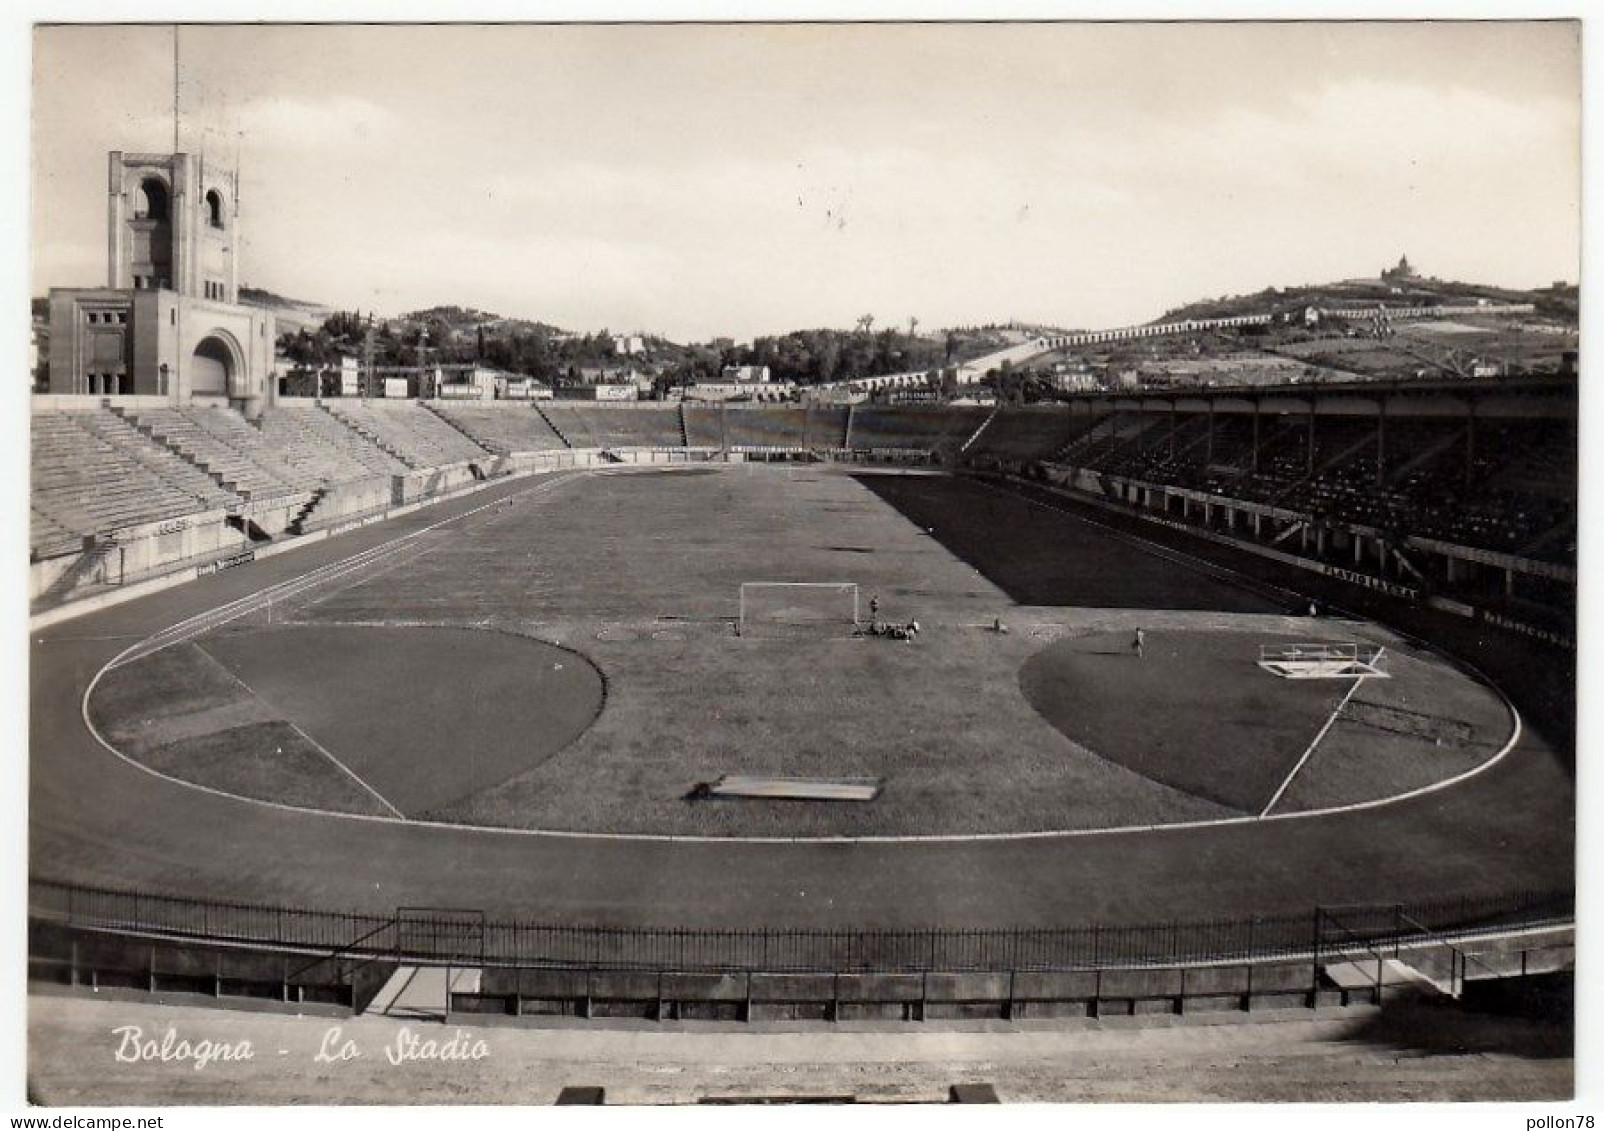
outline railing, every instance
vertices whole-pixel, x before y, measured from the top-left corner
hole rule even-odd
[[[36,922],[111,933],[256,948],[371,957],[395,953],[401,932],[385,930],[405,918],[408,937],[431,939],[427,952],[396,957],[466,965],[728,972],[768,972],[1105,970],[1315,957],[1337,940],[1324,933],[1335,920],[1331,909],[1316,908],[1297,914],[1124,925],[1084,925],[1060,928],[908,929],[696,928],[565,926],[483,919],[477,912],[443,911],[436,921],[425,911],[367,914],[209,901],[35,881],[29,885],[30,918]],[[1522,892],[1334,909],[1342,924],[1342,947],[1396,948],[1426,933],[1445,941],[1501,931],[1570,924],[1575,913],[1572,893]]]

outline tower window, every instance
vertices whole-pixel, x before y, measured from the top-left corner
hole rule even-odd
[[[205,198],[208,214],[208,219],[211,227],[221,230],[224,226],[223,217],[223,200],[217,189],[207,191]]]
[[[166,222],[169,218],[169,199],[166,186],[159,180],[154,178],[147,178],[141,182],[137,196],[135,218]]]

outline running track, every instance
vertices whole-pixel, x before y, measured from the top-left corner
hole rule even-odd
[[[515,481],[40,631],[31,636],[30,875],[35,878],[219,899],[386,913],[401,905],[469,907],[556,924],[633,924],[690,927],[982,927],[1126,923],[1307,911],[1315,904],[1366,903],[1524,889],[1568,889],[1573,883],[1574,796],[1565,752],[1549,746],[1542,727],[1527,726],[1511,754],[1486,772],[1450,789],[1375,809],[1295,821],[1016,841],[896,843],[675,843],[534,836],[362,821],[282,810],[203,793],[147,774],[108,753],[86,730],[80,712],[84,690],[99,668],[129,645],[173,623],[448,518],[447,530],[474,523],[468,512],[491,500],[541,488],[548,478]],[[1074,523],[1081,538],[1098,538],[1098,528],[1073,515],[1037,512],[1035,521]]]

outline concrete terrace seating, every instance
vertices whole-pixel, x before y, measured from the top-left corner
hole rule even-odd
[[[38,517],[30,523],[31,548],[36,552],[75,549],[67,545],[67,536],[83,537],[217,508],[239,501],[208,478],[204,485],[186,473],[175,471],[150,439],[130,429],[99,429],[100,421],[85,424],[100,408],[80,412],[36,411],[30,415],[32,454],[32,509]],[[173,470],[171,477],[159,469]],[[167,460],[178,460],[166,452]]]
[[[324,484],[345,483],[406,473],[407,465],[316,405],[287,405],[280,403],[264,413],[260,422],[262,437],[283,453],[284,458]]]
[[[1001,408],[967,452],[970,456],[981,455],[1013,459],[1044,459],[1063,449],[1070,442],[1097,423],[1092,417],[1072,415],[1059,406]],[[974,421],[977,428],[983,416]],[[984,409],[971,411],[984,413]]]
[[[445,420],[415,402],[388,404],[354,401],[327,402],[330,411],[379,443],[413,468],[427,468],[484,459],[490,454]]]
[[[968,440],[991,413],[990,409],[974,407],[900,407],[858,406],[853,409],[847,444],[854,450],[891,449],[955,450]],[[1058,419],[1068,419],[1061,411],[1056,414]]]
[[[840,450],[845,448],[849,409],[842,406],[738,406],[685,404],[682,409],[687,445],[694,448],[755,447],[816,450]]]
[[[229,507],[239,502],[239,496],[218,483],[214,477],[138,430],[134,423],[125,417],[109,411],[74,412],[71,418],[73,422],[141,464],[165,482],[191,496],[207,507]]]
[[[125,414],[141,429],[201,466],[224,485],[252,500],[283,496],[310,489],[301,475],[278,455],[254,427],[230,409],[188,405],[184,407],[137,408]]]
[[[685,404],[682,409],[687,446],[694,448],[722,448],[726,446],[724,427],[724,416],[722,406]]]
[[[542,411],[559,432],[577,447],[618,448],[682,448],[685,443],[677,408],[651,406],[607,406],[574,402],[548,403],[542,405]]]
[[[504,402],[488,404],[465,404],[441,401],[431,404],[431,409],[492,453],[502,454],[562,450],[568,446],[532,404],[527,402]]]
[[[36,508],[30,507],[30,532],[29,543],[31,556],[37,559],[48,558],[79,551],[83,544],[83,536],[66,528]]]
[[[727,443],[732,447],[753,447],[795,449],[806,448],[806,409],[794,406],[726,406],[723,411],[724,431]]]
[[[811,449],[837,450],[846,448],[848,422],[850,410],[845,407],[814,405],[807,407],[804,438],[806,446]]]

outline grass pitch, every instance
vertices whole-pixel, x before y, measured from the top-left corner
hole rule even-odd
[[[495,507],[391,560],[275,609],[276,622],[201,640],[204,655],[175,649],[110,673],[93,705],[111,740],[155,768],[238,794],[361,813],[374,804],[292,742],[290,756],[276,739],[291,722],[406,815],[481,825],[595,832],[802,837],[965,834],[1099,828],[1242,816],[1273,790],[1341,694],[1340,688],[1288,688],[1250,663],[1260,638],[1289,628],[1276,605],[1098,530],[972,483],[927,476],[854,478],[826,468],[743,466],[715,471],[594,474]],[[1404,683],[1332,729],[1330,766],[1313,761],[1280,807],[1307,808],[1377,796],[1472,765],[1491,750],[1491,695],[1460,688],[1439,712],[1423,678]],[[742,581],[856,582],[890,620],[918,619],[925,630],[914,643],[823,634],[800,639],[750,639],[733,634]],[[726,774],[883,778],[884,792],[871,804],[687,800],[694,786]],[[1150,665],[1133,681],[1127,657],[1091,657],[1100,633],[1123,639],[1135,624],[1218,657],[1246,657],[1207,679]],[[1434,712],[1477,734],[1439,758],[1420,744],[1463,732],[1418,721]],[[1242,700],[1226,685],[1235,678],[1274,683]],[[1422,658],[1419,673],[1476,686]],[[567,676],[553,678],[552,654],[576,660]]]

